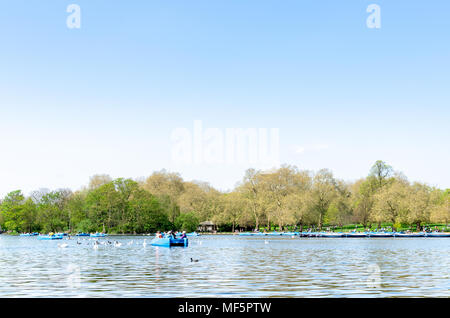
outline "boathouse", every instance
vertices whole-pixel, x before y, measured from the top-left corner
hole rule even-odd
[[[198,229],[199,232],[212,232],[216,231],[216,225],[211,221],[204,221],[199,224]]]

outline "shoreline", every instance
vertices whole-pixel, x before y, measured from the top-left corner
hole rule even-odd
[[[322,237],[318,235],[355,234],[379,234],[394,235],[398,234],[411,235],[415,235],[420,238],[419,234],[434,234],[438,233],[441,235],[450,235],[450,232],[411,232],[407,233],[401,232],[386,232],[382,231],[376,232],[324,232],[326,231],[318,232],[265,232],[267,233],[259,232],[248,232],[239,232],[235,233],[229,232],[205,233],[198,233],[198,236],[219,236],[217,235],[225,236],[276,236],[290,236],[307,237],[307,235],[312,235],[309,237]],[[155,236],[155,234],[143,233],[144,234],[124,233],[105,233],[108,235],[105,237],[112,236]],[[0,235],[11,236],[15,236],[19,237],[23,234],[29,234],[27,233],[19,233],[13,234],[4,232],[0,234]],[[91,237],[89,236],[78,236],[75,234],[69,234],[65,236],[74,237]],[[39,233],[39,235],[35,235],[33,236],[45,235],[49,235],[45,233]],[[106,238],[104,237],[96,237],[99,238]]]

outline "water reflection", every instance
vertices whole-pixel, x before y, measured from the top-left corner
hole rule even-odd
[[[113,237],[123,245],[118,247],[100,244],[97,250],[93,249],[93,240],[83,239],[79,245],[75,240],[66,240],[68,248],[58,248],[56,241],[40,241],[32,237],[13,237],[2,235],[0,239],[0,297],[423,297],[450,297],[450,238],[359,239],[295,238],[265,238],[222,236],[192,237],[188,248],[168,248],[144,246],[144,237]],[[191,262],[192,257],[200,262]],[[98,242],[107,242],[107,238]]]

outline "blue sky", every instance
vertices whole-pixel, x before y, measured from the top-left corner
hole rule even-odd
[[[178,164],[172,160],[172,132],[181,126],[193,131],[194,120],[201,120],[205,128],[279,128],[279,161],[313,171],[323,168],[330,168],[337,177],[350,181],[366,176],[371,165],[380,158],[407,175],[411,181],[420,181],[443,188],[450,187],[449,148],[450,94],[450,36],[449,2],[445,0],[416,1],[232,0],[64,1],[0,0],[0,195],[21,188],[26,193],[41,187],[79,189],[95,173],[105,173],[115,177],[142,177],[164,168],[179,172],[187,180],[204,180],[223,190],[232,188],[250,164]],[[366,27],[367,6],[373,3],[381,7],[381,29],[370,29]],[[73,2],[81,7],[81,29],[68,29],[66,7]]]

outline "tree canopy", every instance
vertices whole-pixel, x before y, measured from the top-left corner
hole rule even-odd
[[[351,182],[346,182],[335,177],[330,170],[324,169],[315,172],[300,170],[296,167],[285,165],[269,171],[247,170],[243,178],[232,192],[220,192],[207,183],[196,181],[184,181],[179,174],[163,170],[154,173],[145,180],[139,181],[121,178],[113,179],[107,175],[95,175],[90,178],[88,186],[76,192],[66,189],[51,190],[41,188],[27,196],[19,190],[8,193],[0,203],[0,226],[4,231],[25,232],[57,232],[61,231],[82,232],[104,231],[112,233],[146,233],[172,229],[194,231],[200,222],[212,220],[221,229],[233,231],[239,228],[255,228],[276,226],[281,230],[288,226],[300,227],[311,226],[322,228],[324,224],[340,226],[357,223],[365,225],[386,223],[415,225],[418,229],[425,223],[431,222],[448,224],[450,220],[450,189],[443,190],[418,182],[410,183],[404,175],[396,171],[383,161],[377,161],[370,169],[367,177]]]

